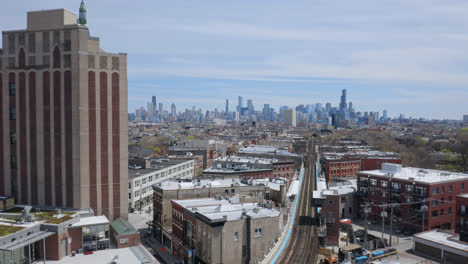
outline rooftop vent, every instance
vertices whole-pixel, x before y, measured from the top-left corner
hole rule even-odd
[[[401,172],[402,170],[402,165],[398,164],[384,163],[382,165],[382,170],[388,173],[392,173],[392,174]]]

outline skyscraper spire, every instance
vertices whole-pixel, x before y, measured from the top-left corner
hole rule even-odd
[[[79,18],[77,22],[77,23],[81,25],[85,25],[87,24],[86,13],[86,7],[84,1],[85,0],[82,0],[79,11]]]

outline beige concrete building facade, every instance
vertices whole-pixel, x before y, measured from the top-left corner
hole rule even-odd
[[[78,24],[76,14],[63,9],[27,12],[27,29],[2,32],[3,44],[0,59],[0,114],[2,122],[0,132],[0,195],[14,197],[17,203],[56,207],[85,208],[92,208],[97,215],[104,214],[111,220],[119,217],[126,217],[128,213],[128,156],[127,55],[122,53],[116,54],[107,53],[101,49],[99,38],[91,37],[89,27],[82,23]]]

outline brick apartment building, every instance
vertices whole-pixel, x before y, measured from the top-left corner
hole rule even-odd
[[[280,234],[281,219],[279,211],[269,208],[267,203],[240,203],[230,200],[211,198],[172,201],[173,213],[173,237],[171,251],[173,255],[186,263],[257,263],[261,262]]]
[[[337,179],[348,179],[355,178],[359,171],[372,170],[376,170],[381,169],[382,164],[385,163],[401,164],[402,162],[400,158],[394,157],[362,157],[352,155],[348,156],[326,156],[322,158],[322,165],[324,165],[325,172],[325,176],[328,182]]]
[[[466,242],[468,242],[468,193],[456,196],[456,227],[455,229],[456,233],[460,234],[460,240]]]
[[[401,165],[384,163],[381,170],[365,171],[358,173],[358,194],[361,204],[367,203],[371,205],[371,213],[369,213],[369,219],[379,219],[383,204],[402,204],[394,207],[393,211],[397,226],[403,227],[416,232],[422,231],[422,224],[423,213],[425,218],[424,229],[428,230],[437,228],[441,229],[454,230],[456,226],[456,210],[455,206],[456,196],[468,192],[468,174],[450,172],[407,167],[403,168]],[[421,205],[426,205],[428,209],[427,213],[421,211]],[[390,209],[386,208],[387,213],[390,217]],[[362,211],[360,216],[363,217]]]
[[[284,178],[288,179],[289,184],[291,182],[294,175],[295,170],[294,166],[295,164],[293,160],[289,161],[281,161],[277,159],[273,158],[250,157],[248,156],[225,156],[213,160],[213,168],[230,168],[234,169],[237,168],[262,169],[271,169],[273,173],[272,176],[267,177]]]
[[[152,186],[154,192],[153,199],[153,218],[152,227],[154,230],[153,234],[157,239],[170,246],[172,223],[172,209],[171,200],[202,198],[206,198],[219,196],[228,197],[239,195],[240,202],[255,202],[262,201],[268,196],[269,190],[269,186],[259,185],[251,185],[243,183],[239,178],[229,178],[227,179],[199,179],[188,182],[166,181]]]
[[[79,21],[75,13],[62,9],[27,12],[27,29],[2,31],[3,44],[0,54],[0,196],[13,197],[17,203],[72,208],[91,208],[99,215],[105,215],[112,220],[121,216],[126,218],[128,213],[127,168],[128,158],[127,55],[122,53],[114,54],[105,52],[100,46],[99,38],[91,36],[86,20],[83,2]]]

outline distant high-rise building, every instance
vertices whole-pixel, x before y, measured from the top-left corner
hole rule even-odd
[[[468,115],[463,115],[463,122],[466,124],[468,124]]]
[[[0,115],[2,119],[0,127],[0,196],[10,196],[15,198],[16,203],[50,207],[91,208],[99,215],[105,215],[111,220],[128,215],[128,140],[127,55],[123,53],[114,54],[105,52],[100,46],[99,38],[91,37],[87,23],[84,3],[82,3],[79,20],[76,14],[64,9],[47,10],[27,12],[27,29],[3,32],[3,54],[0,53],[0,60],[9,64],[0,64]]]
[[[228,118],[229,116],[229,101],[230,100],[226,99],[225,108],[225,117]]]
[[[237,111],[240,112],[242,107],[243,107],[243,98],[244,97],[240,96],[238,98],[238,104]]]
[[[159,113],[162,114],[163,112],[163,103],[159,103]]]
[[[254,108],[253,103],[251,99],[248,99],[247,103],[248,113],[250,115],[252,115],[254,111]]]
[[[343,89],[342,92],[339,108],[341,113],[343,114],[345,113],[347,109],[346,96],[346,89]]]
[[[330,113],[332,108],[331,103],[326,103],[326,111],[329,115]]]
[[[172,117],[176,117],[177,113],[176,111],[176,107],[175,103],[172,103],[171,106],[171,115]]]
[[[270,109],[270,105],[268,104],[264,104],[263,112],[264,118],[264,120],[269,121],[271,121],[271,117],[270,116],[271,112]]]
[[[388,114],[387,110],[383,110],[383,118],[382,116],[384,122],[385,121],[388,119]]]
[[[296,127],[296,109],[294,108],[288,108],[283,111],[284,116],[284,123],[291,126]]]

